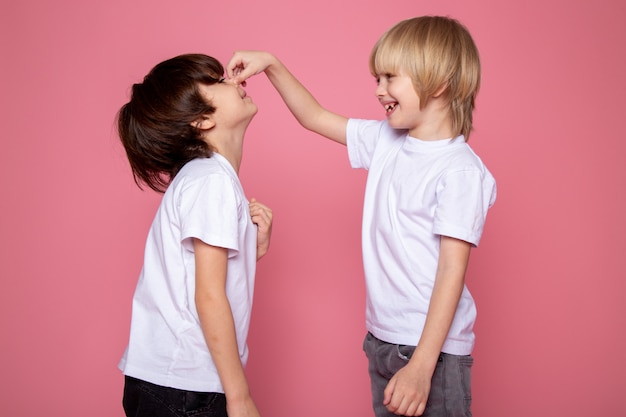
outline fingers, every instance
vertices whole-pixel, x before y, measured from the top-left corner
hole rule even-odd
[[[234,53],[226,67],[226,70],[229,78],[236,82],[240,84],[245,83],[246,79],[255,74],[255,72],[250,70],[250,62],[248,57],[246,53],[242,51],[238,51]]]
[[[392,399],[390,403],[386,407],[388,411],[397,415],[406,416],[420,416],[425,412],[426,401],[411,401],[408,397],[404,397],[400,398],[398,404],[395,403],[396,399]]]
[[[254,198],[252,198],[249,205],[250,213],[253,223],[254,223],[261,227],[270,227],[272,223],[273,217],[273,213],[271,209],[265,205],[259,202]]]
[[[384,391],[383,403],[386,407],[388,411],[397,415],[406,416],[421,416],[424,412],[426,405],[426,398],[420,396],[412,392],[404,392],[404,390],[398,389],[397,380],[394,376],[388,384]]]
[[[226,71],[229,78],[234,80],[237,77],[240,72],[243,65],[237,52],[235,52],[229,61],[226,67]]]
[[[384,393],[383,404],[385,405],[389,405],[391,401],[392,397],[395,387],[395,378],[392,378],[385,388]]]
[[[254,198],[251,198],[249,205],[251,213],[251,215],[253,211],[256,212],[260,212],[262,211],[267,212],[271,214],[272,210],[267,206],[259,202]]]
[[[249,78],[266,70],[274,61],[272,55],[268,53],[260,51],[236,51],[231,58],[226,67],[227,74],[229,78],[238,83],[242,84]]]
[[[252,198],[249,205],[250,214],[252,222],[257,225],[257,261],[266,254],[269,249],[272,231],[273,214],[271,209],[263,204],[259,203],[255,198]]]

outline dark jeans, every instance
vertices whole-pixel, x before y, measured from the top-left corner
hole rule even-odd
[[[422,417],[471,417],[471,368],[474,359],[470,356],[460,356],[441,353],[432,378],[431,387],[425,411]],[[379,340],[369,333],[365,337],[363,348],[369,360],[369,371],[371,382],[373,406],[376,417],[398,417],[394,414],[389,412],[383,404],[384,390],[392,376],[408,363],[416,347],[392,344]]]
[[[125,381],[123,401],[123,406],[127,417],[227,417],[225,395],[221,393],[212,393],[188,391],[156,385],[148,382],[127,376],[125,376]]]

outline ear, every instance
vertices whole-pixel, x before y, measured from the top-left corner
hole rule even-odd
[[[438,98],[444,94],[447,90],[449,85],[448,84],[447,82],[440,86],[438,90],[437,89],[433,95],[433,98]]]
[[[192,122],[191,125],[195,128],[199,129],[200,130],[208,130],[214,127],[215,125],[215,121],[209,116],[204,116],[202,117],[197,119]]]

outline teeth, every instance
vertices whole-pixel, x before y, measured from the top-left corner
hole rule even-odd
[[[395,107],[397,105],[393,104],[389,104],[385,106],[386,111],[388,112],[392,111]]]

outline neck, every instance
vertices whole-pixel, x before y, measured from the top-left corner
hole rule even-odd
[[[237,151],[236,150],[226,149],[222,148],[215,151],[227,159],[237,174],[238,176],[242,158],[242,154],[241,150]]]
[[[422,111],[421,122],[409,131],[410,136],[424,140],[439,140],[451,138],[453,134],[452,127],[452,122],[446,102],[440,97],[434,97],[429,100],[427,105]]]
[[[432,141],[439,140],[448,139],[452,138],[453,134],[450,126],[434,125],[427,123],[428,124],[423,124],[409,131],[409,135],[412,137],[427,141]]]
[[[237,174],[238,174],[241,163],[243,150],[243,142],[245,130],[241,132],[233,131],[234,130],[224,131],[215,130],[206,133],[204,141],[208,143],[210,147],[229,161]]]

